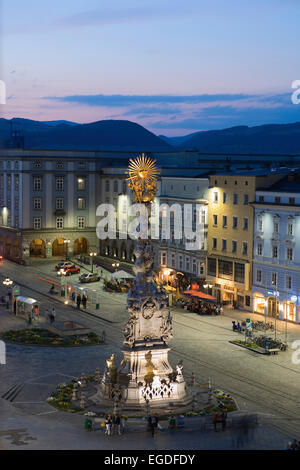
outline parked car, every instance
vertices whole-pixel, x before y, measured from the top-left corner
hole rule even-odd
[[[56,271],[58,271],[65,268],[65,267],[69,266],[73,266],[71,262],[70,264],[70,261],[64,261],[66,262],[61,262],[56,265],[55,267]]]
[[[64,275],[68,276],[74,274],[79,274],[80,272],[80,268],[74,265],[68,265],[58,271],[59,276],[60,275]]]
[[[96,273],[84,273],[79,276],[79,281],[82,283],[96,282],[100,280],[100,276]]]

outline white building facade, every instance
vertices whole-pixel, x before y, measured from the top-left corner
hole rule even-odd
[[[285,178],[285,184],[278,183],[268,190],[256,191],[256,199],[253,205],[255,210],[253,265],[253,309],[255,313],[299,323],[300,319],[300,192],[293,191],[295,181],[292,176]],[[290,186],[291,192],[286,190]]]

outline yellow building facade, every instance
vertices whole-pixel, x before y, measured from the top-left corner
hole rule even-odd
[[[207,282],[218,302],[222,302],[237,308],[243,308],[247,310],[252,310],[252,273],[254,218],[254,210],[251,204],[255,199],[255,192],[258,187],[267,187],[278,180],[279,175],[266,175],[262,176],[252,175],[249,171],[247,175],[242,174],[220,175],[210,175],[209,180],[208,234],[206,276]]]

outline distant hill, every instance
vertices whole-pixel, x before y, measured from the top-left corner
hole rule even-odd
[[[180,143],[175,147],[188,150],[197,150],[204,153],[231,153],[282,154],[300,154],[300,121],[292,124],[272,124],[252,127],[244,126],[239,126],[221,130],[209,131],[203,131],[183,137]],[[172,140],[166,139],[169,144],[172,144]]]
[[[19,131],[24,137],[24,148],[29,148],[83,150],[118,150],[157,151],[170,150],[171,146],[155,135],[140,125],[130,121],[122,120],[106,120],[85,124],[79,124],[61,121],[51,122],[43,122],[17,118],[10,120],[0,119],[0,142],[2,147],[15,146],[8,142],[10,138],[11,125],[14,131]]]

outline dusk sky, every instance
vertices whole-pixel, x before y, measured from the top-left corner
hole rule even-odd
[[[125,0],[2,0],[1,37],[2,65],[0,77],[7,84],[7,104],[0,107],[3,118],[21,117],[39,120],[53,120],[64,119],[79,122],[89,122],[105,119],[125,119],[137,122],[157,134],[184,135],[198,130],[217,129],[238,125],[257,125],[267,123],[284,123],[300,121],[300,105],[291,104],[291,82],[300,78],[299,44],[300,40],[300,1],[296,0]]]

